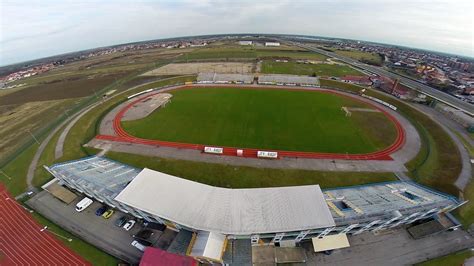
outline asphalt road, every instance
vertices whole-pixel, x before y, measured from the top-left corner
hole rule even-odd
[[[375,74],[392,78],[393,79],[398,79],[403,84],[426,94],[440,101],[459,109],[472,116],[474,116],[474,105],[463,101],[429,86],[420,82],[403,76],[386,70],[380,67],[373,66],[365,64],[353,59],[320,49],[312,45],[304,44],[303,43],[291,42],[293,45],[301,47],[306,49],[312,51],[322,54],[326,56],[335,58],[341,61],[356,67]]]

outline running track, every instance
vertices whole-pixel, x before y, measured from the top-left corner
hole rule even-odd
[[[357,101],[363,102],[382,112],[394,125],[397,132],[397,136],[394,142],[389,146],[382,150],[370,153],[362,154],[349,154],[329,153],[307,152],[272,150],[278,152],[278,157],[295,157],[300,158],[323,159],[361,160],[392,160],[390,155],[401,148],[405,142],[405,132],[399,121],[391,114],[376,104],[363,101],[349,95],[335,91],[319,89],[311,89],[319,92],[335,94],[343,97],[347,97]],[[121,126],[121,120],[124,115],[133,105],[163,91],[158,90],[157,92],[143,96],[131,102],[118,112],[113,121],[113,126],[116,136],[102,135],[96,136],[96,139],[146,145],[170,147],[182,149],[186,149],[203,150],[206,145],[155,140],[146,139],[135,137],[127,133]],[[237,149],[243,149],[243,157],[257,157],[257,153],[259,149],[229,147],[222,147],[224,150],[223,155],[237,156]],[[261,88],[257,88],[253,87],[253,89],[289,89],[285,87],[276,87],[266,86]],[[173,89],[179,89],[192,88],[193,86],[185,86],[179,86]],[[223,85],[207,85],[207,87],[213,86],[218,87],[223,87]],[[295,88],[299,90],[309,90],[306,88]]]
[[[35,222],[29,213],[17,202],[9,195],[4,186],[0,184],[0,266],[21,265],[89,265],[90,264],[66,247],[50,233],[46,231],[41,232],[42,226]]]

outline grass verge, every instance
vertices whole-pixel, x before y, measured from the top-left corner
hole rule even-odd
[[[430,260],[417,264],[415,265],[418,266],[438,266],[457,265],[463,265],[464,261],[474,255],[474,252],[470,250],[465,250],[456,253],[437,258]]]
[[[140,168],[148,168],[209,185],[228,188],[248,188],[289,186],[318,184],[323,188],[330,188],[396,180],[396,178],[392,173],[334,172],[326,172],[305,170],[287,169],[278,169],[258,168],[188,161],[144,156],[125,153],[112,152],[108,152],[106,156],[111,159]]]
[[[26,191],[27,187],[26,181],[26,177],[28,170],[29,165],[31,162],[39,146],[38,144],[34,143],[29,147],[19,154],[15,159],[11,161],[2,168],[0,174],[0,182],[4,184],[9,192],[14,196],[16,196]]]

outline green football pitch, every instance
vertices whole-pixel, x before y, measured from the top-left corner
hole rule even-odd
[[[131,135],[142,138],[159,140],[220,146],[298,151],[342,153],[366,153],[380,150],[392,144],[396,137],[395,125],[381,112],[352,111],[350,118],[340,107],[357,107],[374,109],[373,107],[350,98],[330,93],[310,91],[275,89],[207,88],[195,88],[171,91],[172,99],[166,106],[155,111],[145,118],[133,121],[123,121],[122,126]]]

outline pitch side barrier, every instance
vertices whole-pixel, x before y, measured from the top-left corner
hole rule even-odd
[[[207,146],[203,148],[205,153],[216,154],[223,154],[224,149],[220,147],[211,147]]]
[[[130,99],[143,94],[153,91],[153,89],[148,89],[143,91],[142,91],[131,95],[126,98],[129,99]]]
[[[367,95],[363,94],[361,96],[368,99],[372,100],[385,106],[395,111],[397,110],[397,107],[386,102],[377,98]]]
[[[273,159],[277,159],[278,157],[278,152],[270,151],[258,151],[257,153],[257,157],[260,158]]]

